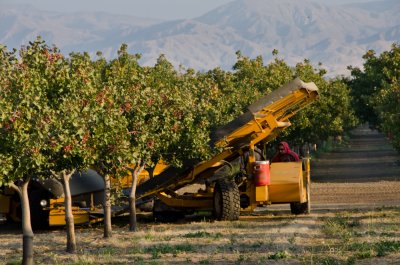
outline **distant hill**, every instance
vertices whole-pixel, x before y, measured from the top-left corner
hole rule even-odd
[[[229,70],[236,60],[235,51],[240,50],[245,56],[254,57],[261,54],[266,61],[272,58],[272,50],[277,49],[280,56],[292,65],[306,58],[316,64],[320,61],[330,76],[349,73],[345,68],[349,65],[361,66],[363,54],[369,49],[374,49],[377,53],[390,49],[391,44],[400,40],[400,1],[393,0],[338,6],[325,5],[306,0],[238,0],[217,8],[197,18],[188,20],[161,21],[125,16],[120,16],[103,13],[64,13],[47,12],[28,7],[0,5],[0,43],[12,48],[18,48],[41,35],[49,45],[55,44],[66,54],[72,51],[87,51],[93,54],[100,50],[109,59],[116,56],[116,52],[122,43],[127,43],[130,51],[142,54],[141,64],[153,65],[160,54],[165,54],[168,59],[177,66],[181,65],[199,70],[205,70],[219,67]]]

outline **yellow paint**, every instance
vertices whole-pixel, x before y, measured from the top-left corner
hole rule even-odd
[[[269,198],[272,203],[278,203],[297,202],[301,201],[301,197],[303,189],[303,183],[302,162],[282,162],[278,163],[276,162],[271,164],[270,173],[271,179],[271,183],[269,186]]]
[[[257,186],[256,189],[256,201],[259,202],[265,202],[269,200],[268,191],[268,186],[264,185],[266,186]]]
[[[118,179],[112,178],[111,180],[113,184],[119,185],[123,188],[130,188],[132,184],[132,175],[129,171],[127,175],[123,177]],[[159,161],[155,167],[154,172],[153,171],[154,176],[158,175],[168,168],[170,166],[163,161]],[[137,181],[138,185],[139,184],[149,179],[149,173],[148,171],[144,169],[139,175]],[[133,169],[135,165],[130,165]]]
[[[208,209],[213,209],[213,199],[212,194],[205,194],[205,196],[199,196],[199,194],[195,194],[197,195],[186,198],[188,197],[182,196],[174,198],[166,195],[164,193],[160,193],[158,196],[163,202],[169,206],[173,207],[184,208]]]
[[[64,198],[59,198],[57,199],[50,199],[49,225],[52,226],[61,226],[66,224],[65,219],[65,215]],[[74,223],[77,224],[85,224],[89,223],[90,219],[90,216],[88,211],[82,210],[78,207],[72,207],[72,213],[74,217]]]

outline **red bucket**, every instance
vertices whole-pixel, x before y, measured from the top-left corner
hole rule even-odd
[[[270,168],[269,161],[255,161],[254,166],[254,182],[255,186],[262,186],[269,185],[270,183]]]

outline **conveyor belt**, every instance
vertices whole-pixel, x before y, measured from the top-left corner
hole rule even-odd
[[[146,193],[150,193],[153,189],[155,191],[160,190],[171,185],[180,181],[183,177],[187,176],[196,164],[201,161],[195,160],[187,160],[181,168],[170,167],[158,175],[152,178],[138,186],[136,192],[136,198],[142,198]]]
[[[273,91],[249,106],[248,111],[232,121],[225,125],[219,128],[215,131],[211,133],[211,142],[214,146],[218,141],[224,140],[223,139],[234,132],[238,129],[253,121],[255,116],[261,111],[269,106],[286,97],[296,91],[302,88],[306,89],[308,91],[317,93],[317,88],[314,83],[305,83],[298,78],[296,78],[291,82],[283,86],[278,89]],[[278,111],[273,109],[272,108],[271,112]],[[276,117],[277,121],[280,117]]]

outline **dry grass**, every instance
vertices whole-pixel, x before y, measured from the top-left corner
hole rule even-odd
[[[42,264],[327,264],[400,264],[400,207],[392,207],[358,211],[337,210],[333,211],[320,210],[310,215],[296,216],[289,215],[287,211],[264,211],[241,217],[237,222],[215,222],[203,217],[188,218],[180,223],[170,224],[154,223],[141,219],[139,232],[134,233],[128,232],[123,218],[115,221],[113,238],[106,240],[102,238],[102,226],[77,228],[78,252],[73,255],[65,253],[65,233],[63,229],[35,233],[35,264]],[[0,241],[0,264],[20,264],[22,255],[21,244],[22,238],[17,229],[14,233],[2,231]]]

